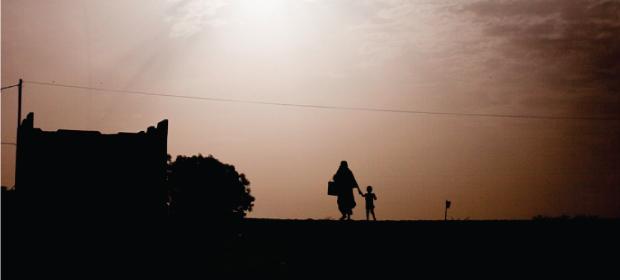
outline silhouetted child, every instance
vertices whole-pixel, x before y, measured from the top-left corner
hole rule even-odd
[[[360,195],[364,197],[365,198],[366,210],[366,219],[369,220],[369,214],[371,213],[373,217],[373,220],[377,221],[376,220],[376,219],[374,211],[374,200],[377,200],[377,196],[373,193],[373,189],[372,186],[367,186],[366,191],[367,189],[367,194],[364,194],[358,189]]]

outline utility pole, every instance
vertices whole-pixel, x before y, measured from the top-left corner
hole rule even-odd
[[[21,123],[21,119],[22,113],[21,115],[22,103],[22,95],[23,81],[20,77],[18,85],[18,103],[17,122],[17,135],[19,135],[19,128]]]
[[[16,138],[16,142],[14,143],[4,143],[4,142],[1,144],[14,144],[16,148],[15,157],[15,176],[14,181],[16,182],[17,174],[17,168],[18,150],[19,138],[21,122],[22,97],[23,85],[23,81],[20,77],[19,82],[19,83],[14,85],[3,87],[0,90],[3,91],[10,88],[17,87],[18,87],[18,102],[17,115]],[[16,185],[16,183],[15,184],[14,182],[14,188]]]
[[[22,105],[22,97],[23,85],[23,81],[20,77],[18,85],[18,98],[17,119],[17,131],[16,135],[15,154],[15,161],[14,172],[15,170],[14,179],[14,184],[13,188],[16,189],[17,184],[18,164],[18,157],[20,138],[20,133],[21,119],[22,113],[21,115]]]

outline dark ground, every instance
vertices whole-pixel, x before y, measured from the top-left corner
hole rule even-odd
[[[350,222],[330,221],[248,220],[243,224],[240,232],[244,233],[232,247],[247,252],[240,265],[251,271],[297,275],[304,272],[319,272],[326,271],[345,274],[392,273],[406,274],[423,272],[437,272],[436,268],[448,269],[485,270],[490,267],[513,271],[547,269],[554,263],[558,263],[566,269],[572,266],[585,267],[594,261],[599,268],[608,263],[618,266],[618,230],[619,220],[601,220],[489,221],[428,221],[376,222],[354,221]]]
[[[267,279],[348,276],[376,276],[380,279],[408,276],[458,274],[472,275],[502,273],[494,276],[534,276],[541,272],[570,274],[577,273],[593,278],[598,274],[616,270],[619,263],[619,220],[589,219],[573,220],[493,221],[382,221],[378,222],[350,221],[249,219],[230,225],[204,223],[207,227],[170,224],[163,226],[125,225],[114,230],[95,225],[74,227],[70,231],[54,227],[53,223],[18,236],[2,219],[2,279],[73,278],[136,278],[201,279],[224,275],[228,278],[254,276]]]

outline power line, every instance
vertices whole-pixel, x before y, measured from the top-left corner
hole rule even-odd
[[[569,116],[528,115],[524,114],[496,114],[474,113],[443,112],[439,111],[430,111],[410,110],[381,108],[340,106],[328,105],[305,104],[249,100],[233,99],[210,97],[206,97],[183,95],[178,95],[166,93],[159,93],[143,91],[125,90],[83,86],[77,85],[36,81],[24,81],[24,82],[38,85],[58,87],[80,89],[111,93],[127,94],[152,96],[178,98],[220,102],[239,103],[265,105],[293,107],[317,109],[340,110],[378,112],[411,114],[434,115],[469,117],[483,117],[502,118],[525,119],[556,120],[604,121],[615,121],[620,120],[620,117],[591,117]]]
[[[0,90],[10,89],[9,88],[20,86],[18,85],[20,84],[15,84],[15,85],[8,86],[0,88]]]

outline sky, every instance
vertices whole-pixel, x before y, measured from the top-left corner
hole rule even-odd
[[[25,83],[23,113],[35,112],[35,126],[47,130],[65,129],[96,130],[108,133],[141,131],[163,119],[169,119],[168,151],[172,155],[210,154],[247,174],[256,203],[250,217],[314,219],[339,218],[335,197],[327,196],[327,185],[342,160],[347,160],[360,186],[372,185],[377,195],[376,212],[378,219],[444,219],[444,200],[452,200],[449,219],[528,219],[536,215],[592,215],[620,218],[620,1],[586,0],[470,1],[390,0],[190,0],[76,1],[1,0],[1,81],[3,87],[23,80],[111,89],[242,100],[313,105],[477,114],[497,114],[569,117],[565,119],[507,118],[417,114],[290,107],[135,95]],[[16,89],[2,91],[2,142],[15,142]],[[2,185],[13,186],[15,146],[2,144]],[[363,219],[363,199],[357,195],[353,219]]]

